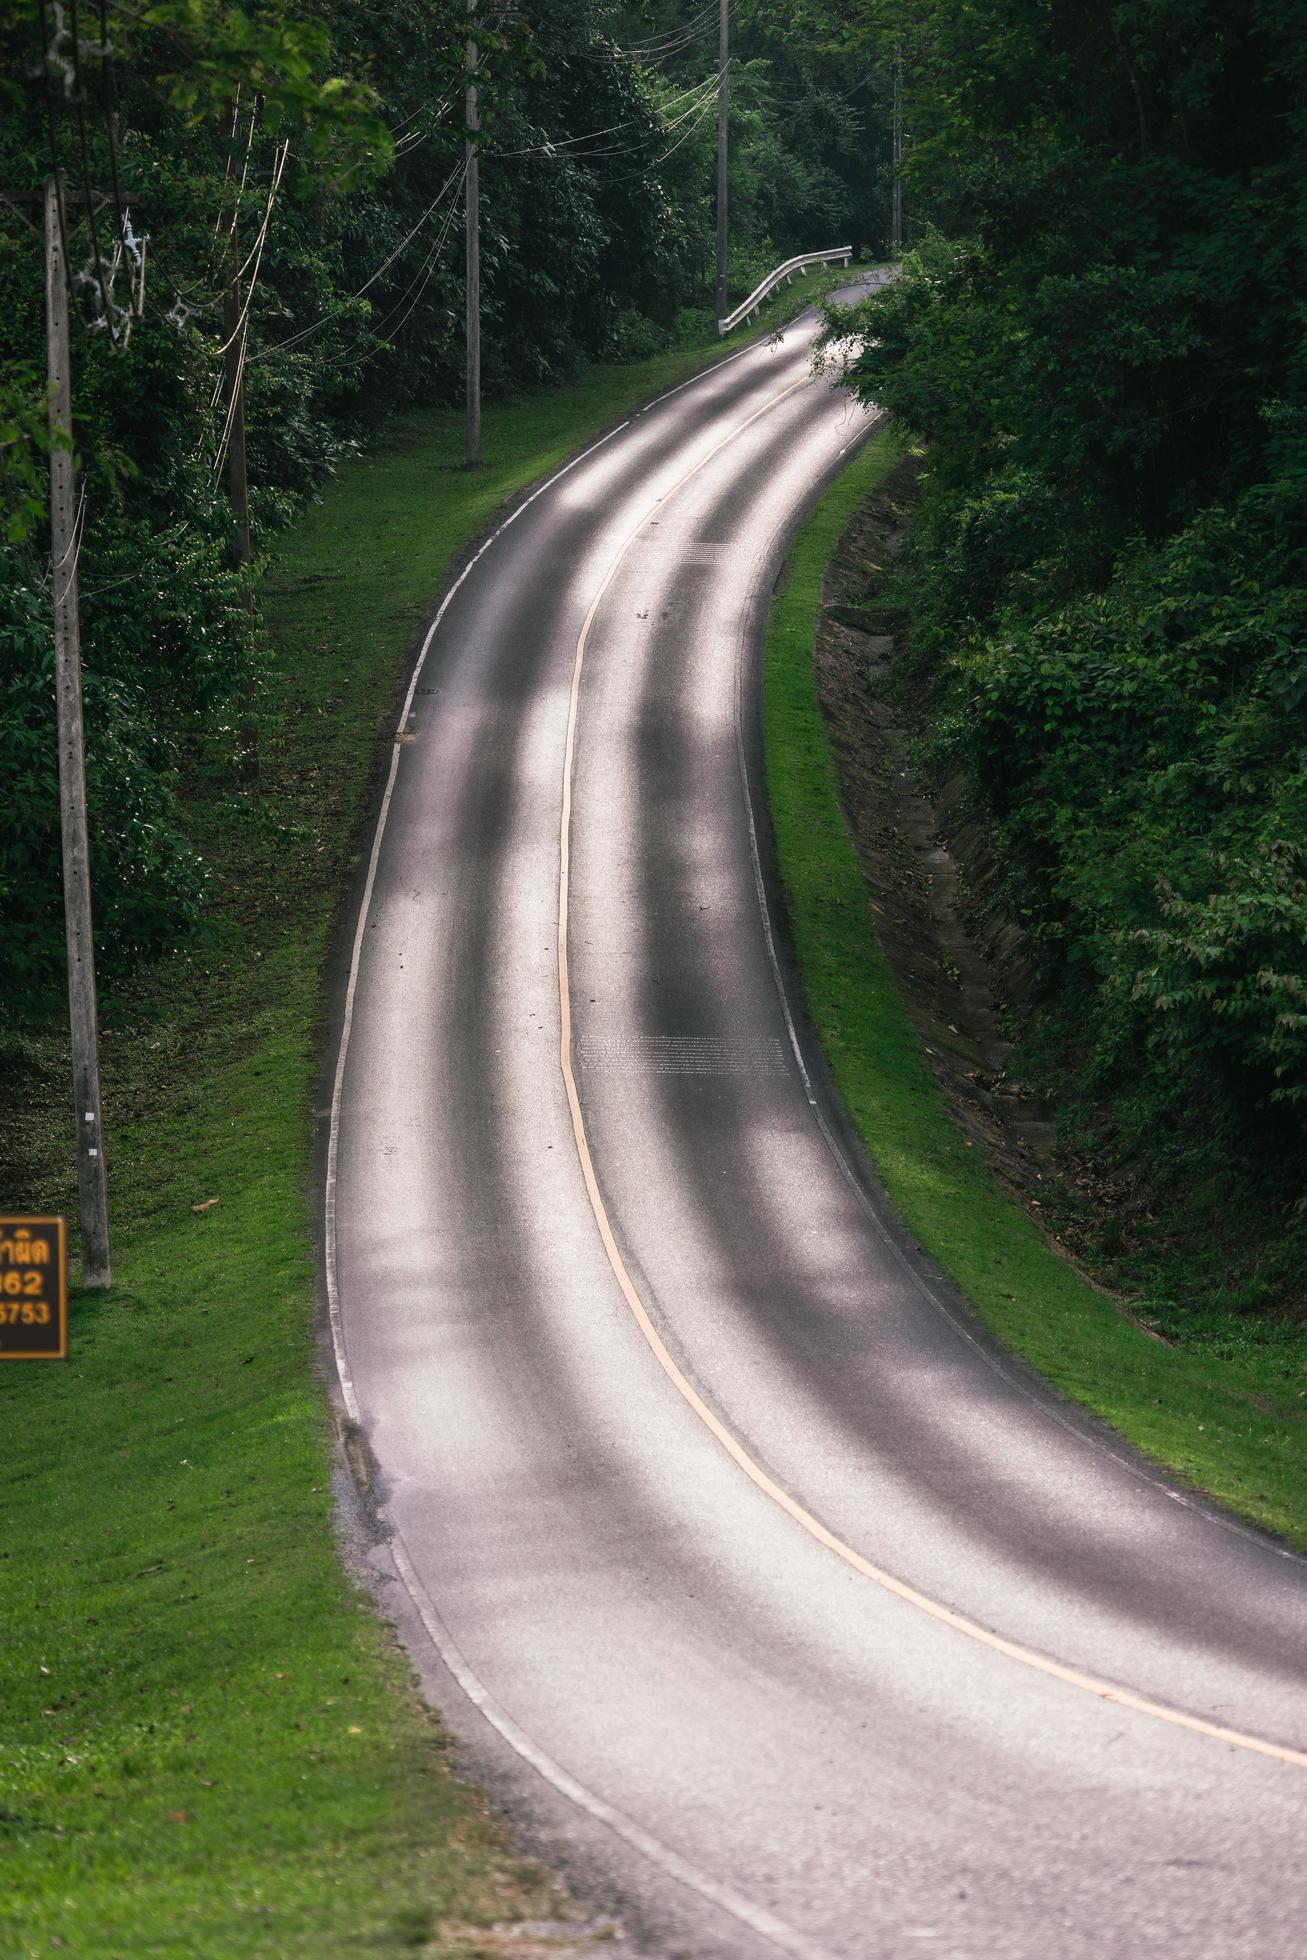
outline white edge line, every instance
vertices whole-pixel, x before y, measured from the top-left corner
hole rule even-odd
[[[778,1948],[807,1960],[830,1960],[824,1950],[808,1940],[766,1910],[708,1876],[573,1777],[536,1744],[499,1705],[468,1664],[448,1632],[407,1553],[402,1537],[396,1530],[389,1542],[395,1565],[421,1619],[423,1627],[451,1676],[470,1702],[510,1748],[558,1792],[679,1883],[722,1910]]]
[[[558,481],[630,425],[629,417],[566,463],[532,491],[483,542],[445,594],[424,637],[398,719],[389,770],[376,825],[352,949],[331,1102],[324,1193],[324,1258],[329,1320],[337,1372],[347,1416],[357,1425],[361,1417],[349,1364],[338,1287],[336,1253],[336,1194],[341,1102],[364,939],[382,845],[401,752],[398,737],[408,721],[416,689],[436,633],[452,601],[481,558],[523,512]]]
[[[803,1055],[778,953],[761,861],[754,801],[749,777],[743,732],[743,643],[736,651],[736,749],[745,809],[755,887],[771,969],[791,1047],[807,1099],[824,1140],[849,1188],[883,1244],[921,1295],[994,1374],[1024,1400],[1090,1450],[1098,1452],[1171,1501],[1266,1552],[1296,1564],[1307,1564],[1302,1554],[1241,1523],[1212,1504],[1197,1501],[1078,1423],[1004,1364],[937,1292],[916,1261],[911,1260],[884,1220],[875,1201],[828,1122]],[[883,413],[838,453],[841,457],[856,444],[860,450],[885,418]],[[786,539],[787,549],[805,518]],[[765,621],[770,622],[770,602]]]
[[[773,356],[784,342],[785,336],[804,318],[802,311],[791,320],[765,334],[760,334],[734,353],[697,372],[684,381],[654,398],[636,413],[637,420],[662,403],[687,388],[751,354],[765,351]]]
[[[768,1474],[686,1378],[668,1350],[622,1258],[598,1181],[573,1068],[571,1002],[568,951],[572,793],[584,658],[593,623],[614,576],[648,519],[647,514],[615,555],[593,597],[578,639],[570,696],[561,811],[558,916],[558,975],[561,1022],[560,1061],[583,1178],[613,1275],[651,1351],[683,1399],[756,1487],[848,1566],[934,1620],[1032,1670],[1137,1713],[1283,1763],[1307,1769],[1307,1753],[1219,1723],[1136,1692],[1000,1635],[879,1567],[831,1531]],[[726,437],[650,507],[660,509],[732,442],[782,401],[810,383],[807,378],[782,391]],[[740,711],[740,643],[737,639],[735,678],[737,758],[742,741]],[[800,1057],[800,1066],[811,1097],[811,1084]]]
[[[496,1703],[452,1641],[409,1558],[401,1535],[392,1528],[390,1547],[395,1566],[425,1630],[449,1673],[474,1707],[523,1761],[560,1793],[674,1879],[778,1947],[805,1960],[830,1960],[824,1950],[803,1939],[777,1918],[708,1877],[557,1766]],[[403,703],[375,831],[353,944],[332,1094],[324,1194],[324,1261],[333,1351],[346,1414],[355,1425],[362,1420],[348,1360],[336,1269],[336,1193],[341,1102],[363,942],[400,755],[399,743],[432,642],[451,602],[479,561],[510,525],[554,484],[662,401],[768,344],[759,340],[669,390],[579,453],[525,497],[480,546],[444,596],[422,642]],[[744,793],[754,873],[771,964],[796,1062],[821,1131],[859,1201],[902,1266],[941,1314],[1006,1381],[1047,1413],[1057,1414],[1002,1368],[929,1287],[888,1232],[826,1122],[802,1055],[776,951],[758,848],[755,815],[745,761],[739,705],[741,676],[737,661],[737,753]],[[1063,1423],[1091,1447],[1105,1447]],[[1182,1494],[1158,1484],[1168,1494],[1186,1502]]]
[[[669,1876],[797,1960],[832,1960],[825,1950],[803,1938],[775,1916],[709,1877],[576,1780],[535,1744],[498,1705],[452,1641],[412,1563],[400,1533],[392,1526],[389,1544],[393,1562],[425,1630],[451,1677],[474,1707],[516,1754],[552,1787]],[[332,1095],[324,1192],[324,1262],[333,1353],[346,1415],[353,1424],[361,1424],[361,1413],[348,1360],[336,1266],[336,1194],[341,1102],[363,943],[401,749],[396,738],[377,821],[353,945]],[[450,603],[481,558],[523,511],[568,473],[630,425],[629,417],[563,466],[525,498],[480,546],[443,598],[423,640],[397,723],[397,737],[404,729],[427,655]]]
[[[336,1195],[341,1103],[363,942],[400,754],[398,739],[407,722],[418,683],[435,635],[454,597],[482,557],[515,520],[563,477],[663,401],[749,355],[769,347],[769,342],[759,338],[657,397],[576,455],[526,496],[480,546],[443,597],[422,642],[396,726],[396,740],[377,821],[353,944],[331,1100],[324,1192],[324,1261],[329,1323],[337,1373],[347,1417],[357,1425],[361,1417],[348,1360],[336,1266]]]
[[[636,420],[647,414],[663,402],[687,388],[753,353],[770,349],[770,342],[760,337],[729,356],[715,362],[654,398],[637,412]]]

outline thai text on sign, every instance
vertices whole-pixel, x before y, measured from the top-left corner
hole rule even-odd
[[[66,1228],[63,1218],[27,1217],[0,1217],[0,1360],[17,1359],[55,1360],[67,1358],[68,1342]]]

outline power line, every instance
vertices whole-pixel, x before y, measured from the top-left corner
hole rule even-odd
[[[224,353],[239,339],[239,346],[232,368],[232,375],[227,412],[223,432],[213,466],[214,482],[221,471],[242,397],[246,353],[248,345],[251,303],[257,284],[263,248],[268,232],[273,205],[289,151],[289,142],[283,142],[276,164],[257,244],[257,252],[248,288],[240,314],[231,332],[217,352]]]
[[[449,234],[457,207],[457,197],[450,207],[438,236],[427,259],[421,284],[408,307],[400,319],[391,324],[392,316],[386,316],[378,327],[373,329],[373,339],[380,340],[397,334],[414,311],[433,275],[440,251]]]
[[[75,103],[79,143],[99,298],[111,341],[116,342],[118,337],[100,249],[99,232],[94,202],[91,196],[92,183],[85,113],[85,91],[80,56],[80,36],[78,0],[71,0],[70,9],[73,71],[76,91]]]
[[[388,133],[393,137],[397,136],[399,132],[418,116],[426,105],[422,102],[407,115],[394,125],[389,126]]]
[[[615,53],[633,53],[653,45],[682,36],[693,31],[697,23],[706,19],[717,11],[713,0],[708,0],[705,5],[687,21],[654,31],[627,44],[625,48],[614,48]]]
[[[363,358],[369,358],[378,351],[377,343],[402,328],[420,300],[434,273],[435,266],[458,209],[458,197],[466,172],[466,163],[461,163],[458,170],[455,192],[437,238],[421,267],[390,311],[369,329],[369,336],[374,343]],[[340,350],[347,355],[364,346],[364,336],[360,335]],[[410,295],[414,295],[401,318],[396,320],[395,315]]]
[[[657,157],[649,158],[639,169],[604,177],[603,182],[606,187],[634,180],[639,177],[647,177],[650,172],[656,170],[706,123],[716,111],[714,77],[714,87],[708,90],[701,99],[693,121],[673,143]]]
[[[236,276],[240,277],[249,266],[254,265],[240,320],[226,341],[216,351],[223,354],[236,338],[248,316],[250,305],[257,282],[259,266],[267,236],[274,202],[281,181],[289,151],[289,142],[284,142],[279,151],[260,227],[254,246]]]
[[[232,122],[226,145],[226,152],[220,198],[231,180],[233,151],[239,130],[241,85],[237,82],[232,101]],[[257,98],[256,107],[251,115],[243,166],[241,184],[238,190],[233,221],[239,210],[239,200],[244,188],[257,114]],[[222,227],[224,214],[221,202],[216,216],[211,245],[211,255]]]
[[[666,59],[697,41],[710,31],[716,19],[718,7],[709,0],[709,4],[687,22],[623,47],[616,46],[605,50],[599,58],[623,60],[636,64],[653,64]]]
[[[518,157],[536,154],[554,154],[567,147],[635,126],[639,118],[628,118],[621,122],[577,136],[548,141],[542,144],[511,151],[496,151],[488,153],[501,159]],[[705,87],[715,85],[715,75],[706,83],[697,83],[671,98],[667,104],[659,106],[672,107]]]
[[[402,241],[372,273],[359,289],[339,302],[341,312],[363,295],[390,267],[437,210],[452,186],[461,181],[464,165],[458,165],[450,174],[433,201]],[[256,362],[302,341],[341,315],[325,315],[284,339],[261,349],[250,358]]]
[[[688,109],[668,123],[657,123],[647,128],[645,135],[632,144],[587,152],[577,152],[574,160],[582,160],[590,156],[618,156],[632,153],[649,142],[658,141],[693,113],[717,87],[719,77],[715,74],[705,81],[697,83],[670,99],[669,103],[660,106],[671,107],[691,96],[697,97]],[[572,137],[507,151],[494,150],[486,153],[499,161],[537,155],[553,158],[570,151],[569,147],[636,126],[639,118],[629,118],[618,124]]]
[[[436,106],[431,113],[431,124],[427,127],[413,132],[395,145],[394,156],[396,161],[407,157],[429,139],[443,114],[453,100],[457,90],[451,90]],[[407,123],[412,117],[403,119]],[[414,115],[422,112],[418,110]]]
[[[107,0],[99,0],[101,50],[106,86],[105,122],[107,135],[111,182],[119,237],[124,233],[125,213],[120,190],[115,126],[117,103],[113,58],[107,31]]]

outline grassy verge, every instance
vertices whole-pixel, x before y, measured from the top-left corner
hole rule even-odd
[[[261,595],[271,663],[263,705],[263,776],[257,801],[216,783],[197,787],[187,817],[212,867],[217,902],[212,940],[154,970],[107,1006],[104,1054],[116,1284],[110,1296],[76,1300],[68,1366],[6,1368],[0,1379],[9,1469],[0,1498],[4,1712],[0,1735],[0,1952],[187,1956],[189,1960],[475,1951],[475,1936],[450,1930],[557,1909],[542,1875],[521,1866],[479,1798],[451,1776],[440,1729],[414,1696],[402,1658],[341,1569],[330,1490],[333,1460],[325,1398],[314,1374],[312,1224],[306,1199],[322,963],[354,861],[379,740],[418,631],[455,560],[503,501],[648,397],[729,352],[714,338],[638,366],[596,371],[572,389],[484,414],[484,469],[462,471],[462,418],[452,413],[411,418],[384,450],[351,466],[272,555]],[[61,1034],[8,1027],[0,1038],[7,1091],[3,1200],[7,1208],[76,1211],[67,1138],[67,1058]]]
[[[836,777],[811,667],[823,572],[849,519],[899,454],[891,433],[874,438],[811,514],[794,543],[787,586],[772,610],[767,653],[766,749],[769,793],[791,926],[812,1012],[842,1096],[899,1211],[919,1241],[969,1296],[994,1331],[1060,1389],[1110,1421],[1122,1435],[1175,1473],[1307,1550],[1307,1409],[1300,1374],[1257,1350],[1222,1360],[1155,1342],[1048,1246],[1028,1216],[1009,1201],[981,1157],[967,1145],[923,1056],[875,936],[862,877],[838,802]]]

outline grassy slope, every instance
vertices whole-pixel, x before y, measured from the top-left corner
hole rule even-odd
[[[111,1296],[75,1302],[70,1365],[10,1367],[0,1377],[9,1471],[0,1494],[4,1714],[0,1737],[0,1952],[240,1960],[240,1956],[374,1954],[417,1944],[439,1920],[475,1922],[551,1908],[538,1876],[520,1870],[477,1798],[450,1776],[439,1730],[411,1693],[405,1666],[340,1569],[329,1486],[332,1460],[325,1400],[314,1375],[312,1228],[306,1198],[322,957],[354,857],[378,741],[416,635],[454,561],[503,500],[651,395],[721,356],[716,341],[634,367],[596,371],[577,388],[485,413],[483,471],[461,471],[462,421],[454,413],[412,419],[385,451],[354,464],[274,552],[262,599],[271,645],[260,806],[213,785],[191,810],[218,888],[214,943],[143,977],[134,994],[109,1005],[105,1057],[116,1284]],[[22,1098],[23,1122],[9,1131],[3,1202],[16,1208],[76,1210],[66,1143],[67,1061],[60,1037],[11,1030],[4,1038],[6,1076]]]
[[[897,458],[894,437],[875,437],[810,516],[795,542],[786,589],[774,607],[768,642],[766,732],[769,792],[792,930],[812,1011],[844,1100],[900,1212],[921,1243],[968,1294],[997,1334],[1065,1392],[1105,1417],[1126,1437],[1174,1471],[1258,1522],[1307,1548],[1307,1409],[1299,1375],[1286,1369],[1274,1350],[1256,1349],[1223,1361],[1152,1341],[1047,1245],[1027,1215],[1008,1201],[978,1153],[968,1147],[925,1060],[874,935],[860,871],[838,803],[835,773],[815,690],[811,659],[824,570],[853,511]]]

